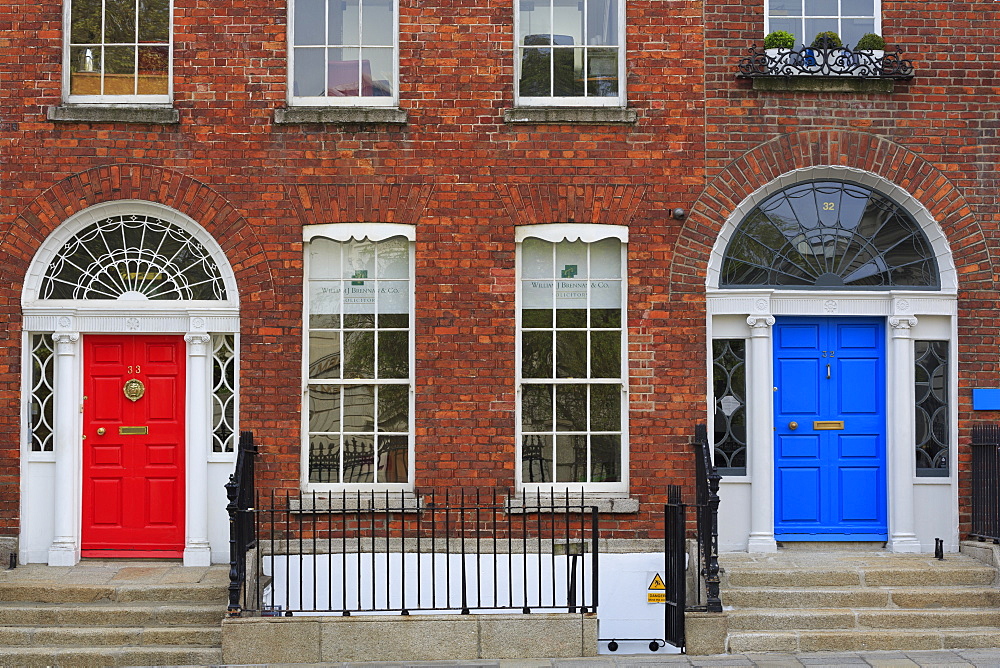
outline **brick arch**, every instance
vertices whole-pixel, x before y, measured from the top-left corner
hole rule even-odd
[[[10,259],[14,282],[12,293],[20,294],[23,281],[31,261],[40,246],[53,230],[73,215],[96,204],[121,200],[140,200],[158,203],[172,208],[190,217],[215,238],[228,258],[242,292],[254,294],[253,301],[265,300],[274,295],[274,281],[264,248],[253,228],[225,198],[203,183],[176,171],[152,165],[127,163],[92,168],[66,177],[43,192],[16,215],[1,242]],[[243,294],[240,303],[249,301]]]
[[[961,279],[960,290],[980,287],[991,281],[991,257],[985,236],[970,204],[942,171],[919,155],[890,140],[866,133],[831,130],[795,133],[778,137],[747,152],[724,168],[709,182],[692,208],[678,239],[678,248],[685,252],[675,254],[670,273],[670,292],[704,292],[709,257],[718,236],[731,213],[749,196],[763,186],[794,170],[808,167],[835,166],[849,167],[873,173],[905,190],[924,206],[939,225],[954,253],[955,264]]]

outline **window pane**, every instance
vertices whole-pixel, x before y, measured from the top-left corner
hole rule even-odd
[[[384,432],[409,432],[409,385],[381,385],[379,389],[378,406],[378,430]]]
[[[555,44],[579,45],[584,44],[583,35],[583,21],[584,15],[583,6],[584,0],[553,0],[553,15]]]
[[[521,54],[521,69],[519,85],[519,95],[524,96],[551,96],[551,63],[550,58],[551,48],[523,48]],[[534,36],[525,37],[527,44],[535,43]]]
[[[715,405],[714,416],[714,456],[716,465],[724,475],[745,475],[747,458],[746,443],[746,380],[745,376],[746,344],[744,339],[713,340],[713,392]]]
[[[408,332],[404,331],[378,332],[379,355],[378,370],[378,378],[387,378],[401,379],[409,377],[408,340]]]
[[[138,6],[139,12],[138,26],[140,42],[169,42],[169,0],[139,0]]]
[[[529,238],[524,240],[521,246],[522,256],[522,277],[527,278],[537,278],[550,279],[554,277],[553,268],[553,244],[536,238]]]
[[[591,482],[621,482],[621,437],[617,435],[593,435],[591,439]]]
[[[395,435],[393,436],[380,436],[378,440],[379,446],[378,459],[377,482],[384,483],[404,483],[408,481],[408,436]]]
[[[769,0],[768,6],[770,16],[802,16],[802,0]]]
[[[293,42],[294,46],[317,45],[326,45],[324,18],[326,7],[326,0],[295,0],[293,31]]]
[[[294,53],[293,84],[293,94],[297,96],[323,96],[326,88],[325,65],[324,49],[317,49],[295,48]]]
[[[340,281],[309,281],[309,306],[311,318],[323,315],[337,315],[339,320],[342,285]],[[315,324],[311,322],[311,326],[315,327],[324,325]],[[325,325],[335,327],[336,325]]]
[[[310,260],[309,277],[314,279],[319,278],[329,278],[338,279],[342,278],[341,267],[341,243],[323,238],[315,238],[309,242],[309,256]],[[295,54],[317,53],[315,51],[304,49],[296,49]]]
[[[522,387],[521,405],[522,421],[522,430],[527,431],[549,431],[553,430],[552,409],[552,403],[553,385],[539,385],[529,384]]]
[[[772,31],[782,30],[788,32],[794,36],[796,41],[795,48],[801,48],[802,44],[806,42],[803,31],[803,23],[801,19],[776,19],[772,18],[769,23],[769,29]],[[808,41],[811,41],[811,37]]]
[[[340,483],[340,455],[339,436],[311,436],[309,440],[309,482],[314,483]]]
[[[841,0],[841,12],[843,16],[874,16],[874,0]]]
[[[846,45],[855,46],[860,38],[865,34],[875,32],[874,23],[873,19],[843,19],[841,36],[842,40]]]
[[[527,328],[539,328],[543,327],[547,328],[552,327],[553,317],[553,311],[550,309],[524,309],[522,312],[522,327]]]
[[[368,96],[393,96],[393,49],[384,48],[362,48],[362,90],[361,95]]]
[[[373,436],[352,436],[344,436],[344,443],[343,482],[348,483],[370,483],[375,482],[374,475],[375,440]]]
[[[392,46],[394,34],[393,5],[393,0],[364,0],[362,7],[363,15],[361,44],[371,46],[377,45]]]
[[[804,40],[807,45],[811,44],[818,33],[828,31],[839,32],[839,22],[837,18],[811,19],[805,19],[805,33]]]
[[[552,436],[543,435],[525,435],[522,442],[522,481],[528,483],[539,483],[552,482],[553,456]]]
[[[556,451],[555,455],[557,472],[556,482],[587,482],[587,437],[583,435],[562,435],[556,437]]]
[[[359,0],[329,0],[329,24],[328,45],[360,45],[359,23],[360,15]]]
[[[614,97],[618,95],[618,55],[617,50],[609,49],[589,49],[587,53],[588,60],[587,83],[587,95],[597,97]]]
[[[918,476],[947,476],[949,472],[949,448],[950,440],[949,417],[949,394],[948,341],[914,341],[916,469]]]
[[[379,281],[377,301],[378,305],[378,312],[380,315],[405,314],[409,312],[409,285],[408,281],[392,280],[394,281]],[[385,325],[385,321],[381,321],[381,324]]]
[[[73,0],[71,14],[71,42],[77,44],[100,44],[102,40],[101,0]]]
[[[138,65],[139,69],[138,88],[138,95],[166,95],[168,91],[169,48],[165,46],[139,46],[138,51]]]
[[[621,427],[621,389],[619,385],[591,385],[590,415],[591,431],[619,431]]]
[[[135,94],[135,64],[136,48],[132,46],[116,46],[112,47],[105,47],[104,51],[105,63],[105,71],[103,95],[130,95]]]
[[[560,431],[587,431],[587,385],[560,385],[555,387],[556,401],[556,429]]]
[[[563,328],[585,328],[587,321],[587,313],[586,309],[574,309],[565,308],[556,310],[556,327]]]
[[[805,0],[805,16],[839,16],[838,0]]]
[[[556,377],[561,378],[587,378],[587,333],[583,331],[556,331]]]
[[[587,45],[609,45],[613,46],[618,44],[618,5],[617,0],[589,0],[588,4],[587,27]]]
[[[583,65],[584,49],[580,48],[554,48],[553,53],[553,64],[552,77],[553,97],[578,97],[584,95]]]
[[[70,51],[70,93],[74,95],[101,95],[101,90],[102,49],[98,47],[73,47]]]
[[[545,331],[541,332],[522,332],[522,378],[551,378],[553,371],[553,336],[551,332]]]
[[[379,313],[379,329],[394,328],[409,328],[409,317],[408,313]],[[407,287],[409,284],[407,281]]]
[[[409,241],[404,237],[395,237],[379,242],[377,249],[377,277],[381,279],[407,279],[409,275]]]
[[[310,399],[309,406],[310,411],[309,418],[309,432],[340,432],[340,387],[329,385],[315,385],[310,388],[309,395]]]
[[[136,43],[136,0],[105,0],[105,43],[111,44],[116,43]]]
[[[374,394],[375,386],[371,385],[344,386],[343,411],[343,431],[351,433],[374,433]]]
[[[591,348],[590,352],[591,362],[591,378],[617,378],[621,376],[621,332],[617,331],[603,331],[591,332]]]
[[[344,336],[344,378],[374,378],[374,332],[366,331],[345,331]]]
[[[548,44],[551,31],[551,22],[550,13],[551,5],[548,0],[520,0],[519,5],[519,44],[525,45],[530,44]],[[544,37],[544,41],[537,41],[537,39],[528,40],[529,37]]]
[[[607,309],[595,308],[590,310],[591,327],[598,328],[621,328],[621,310],[616,308],[614,309]]]
[[[310,333],[309,340],[309,353],[310,357],[309,372],[309,377],[315,379],[336,379],[340,377],[341,356],[340,343],[340,332],[315,331]]]

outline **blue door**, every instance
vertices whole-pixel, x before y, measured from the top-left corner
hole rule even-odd
[[[787,318],[779,318],[774,326],[775,526],[775,539],[790,541],[817,540],[885,540],[887,536],[886,504],[885,335],[884,321],[876,318]]]

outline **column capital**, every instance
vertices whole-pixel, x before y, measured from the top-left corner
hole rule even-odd
[[[893,331],[892,334],[893,338],[908,338],[912,327],[916,326],[917,322],[916,318],[912,316],[893,316],[888,319],[888,322]]]
[[[199,356],[207,355],[209,351],[209,345],[211,338],[210,334],[199,332],[193,332],[185,335],[185,340],[188,345],[190,355]]]
[[[80,340],[80,334],[77,332],[59,331],[52,334],[52,337],[57,349],[56,353],[60,355],[70,355],[75,354],[75,344]]]
[[[747,317],[747,323],[751,328],[751,333],[753,337],[766,336],[770,334],[770,327],[774,325],[776,319],[771,315],[751,315]]]

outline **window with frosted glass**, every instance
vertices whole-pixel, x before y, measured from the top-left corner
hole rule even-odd
[[[308,362],[308,480],[312,483],[408,483],[410,471],[410,391],[412,383],[410,352],[411,321],[410,304],[411,282],[410,242],[401,236],[376,242],[355,240],[340,242],[320,238],[311,240],[308,247],[308,336],[306,350]]]
[[[156,102],[167,101],[170,91],[169,81],[171,64],[171,0],[69,0],[68,95],[84,101],[124,100]]]
[[[916,473],[918,477],[947,477],[949,473],[949,446],[950,440],[949,417],[949,392],[948,341],[914,341]]]
[[[590,243],[580,241],[556,243],[530,238],[521,243],[520,368],[520,395],[521,483],[618,483],[623,481],[624,375],[623,245],[616,238]]]
[[[837,33],[846,46],[856,45],[861,36],[867,33],[879,33],[881,29],[880,12],[880,0],[767,0],[767,19],[766,32],[781,30],[786,31],[795,36],[797,46],[804,45],[808,46],[819,32],[832,31]]]
[[[293,102],[304,104],[346,104],[385,105],[394,103],[397,93],[396,89],[397,53],[396,49],[397,5],[395,0],[295,0],[291,5],[291,81]]]
[[[742,339],[719,339],[713,341],[714,438],[714,462],[720,475],[746,476],[747,468],[746,425],[746,341]]]
[[[623,37],[623,0],[517,0],[517,90],[520,101],[529,103],[534,99],[545,98],[539,102],[548,104],[560,99],[590,104],[618,104],[622,91],[621,73]]]

